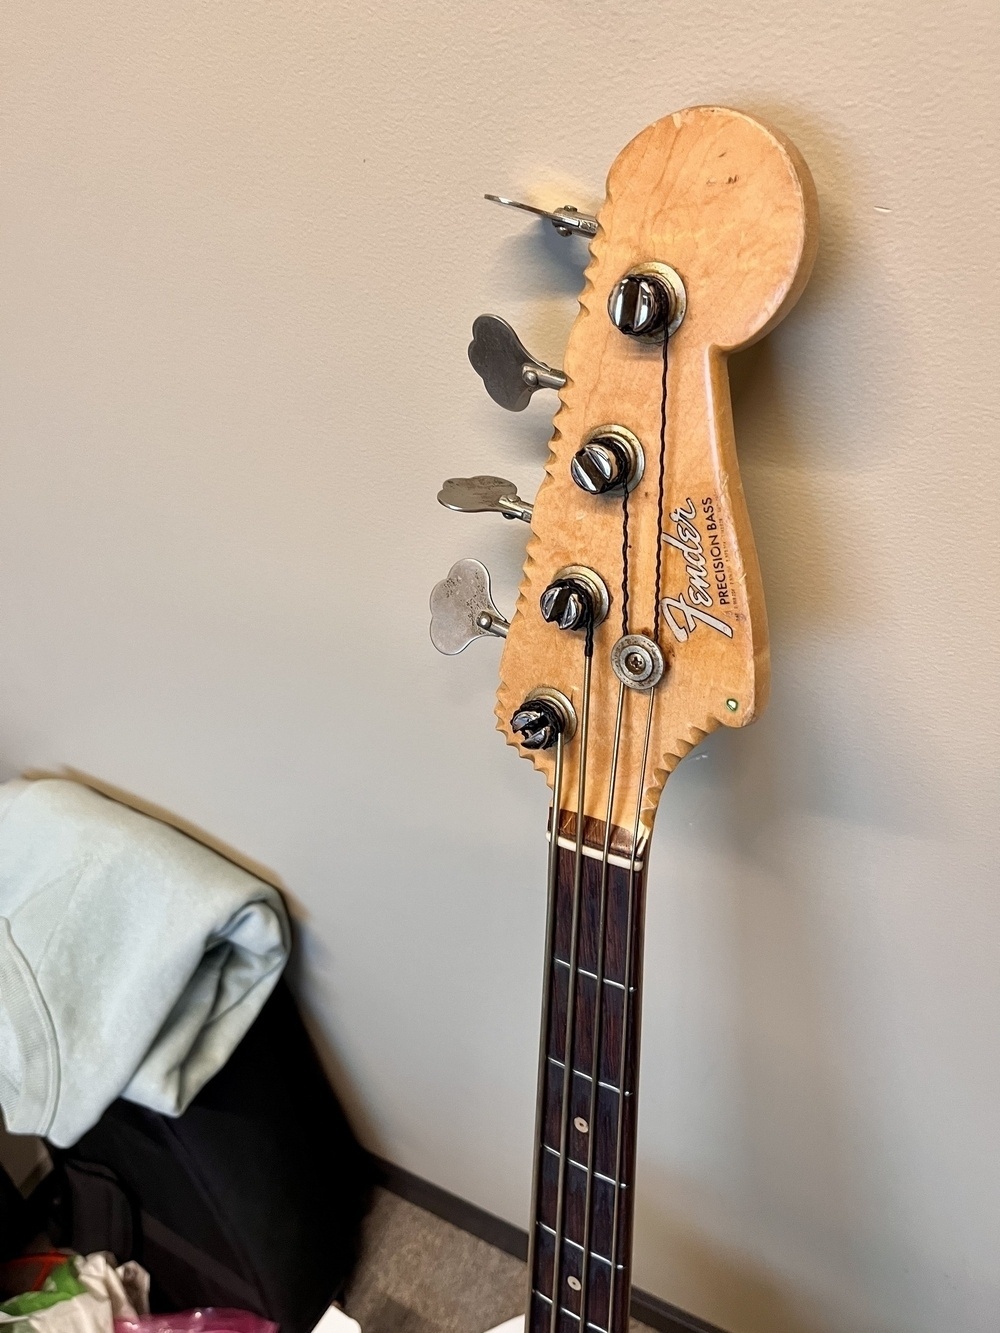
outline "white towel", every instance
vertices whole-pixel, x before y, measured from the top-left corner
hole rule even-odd
[[[177,830],[69,780],[47,779],[0,784],[0,1106],[9,1131],[43,1135],[60,1147],[74,1143],[119,1095],[167,1115],[178,1115],[226,1061],[252,1023],[279,978],[289,952],[290,926],[278,891]]]

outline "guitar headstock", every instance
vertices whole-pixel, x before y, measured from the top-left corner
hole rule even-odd
[[[718,725],[742,727],[757,717],[768,699],[769,671],[767,628],[758,565],[736,460],[726,358],[766,334],[791,308],[806,283],[816,252],[817,208],[811,177],[797,150],[782,136],[746,115],[722,108],[696,107],[655,122],[625,148],[610,169],[605,202],[598,214],[579,314],[570,333],[546,473],[535,500],[520,597],[506,633],[497,709],[500,731],[552,781],[558,751],[563,769],[557,801],[566,833],[584,813],[586,841],[602,840],[608,819],[626,853],[648,836],[665,778],[687,752]],[[561,745],[551,744],[563,721],[568,722]],[[533,371],[530,357],[522,367],[529,388]]]

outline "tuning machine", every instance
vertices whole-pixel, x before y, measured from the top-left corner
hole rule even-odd
[[[548,221],[561,236],[582,235],[590,238],[596,236],[598,229],[597,218],[581,212],[572,205],[565,205],[559,209],[551,211],[493,194],[485,194],[485,199],[503,206],[521,210]]]
[[[510,622],[503,617],[492,601],[489,572],[481,562],[473,559],[463,559],[454,564],[446,577],[435,586],[430,597],[431,620],[430,637],[436,649],[446,655],[457,655],[477,638],[491,636],[505,639]]]
[[[526,407],[533,393],[540,388],[560,389],[566,384],[566,377],[562,372],[532,357],[524,347],[513,328],[500,317],[488,314],[477,317],[473,325],[473,338],[468,350],[470,363],[483,380],[488,393],[501,406],[512,411],[521,411]]]
[[[445,481],[436,498],[441,505],[455,511],[468,513],[483,512],[498,512],[508,519],[518,519],[530,523],[533,508],[532,504],[518,497],[516,483],[494,476],[477,476],[469,478],[451,478]]]

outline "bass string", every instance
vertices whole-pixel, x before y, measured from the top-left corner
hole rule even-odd
[[[591,1039],[592,1052],[587,1123],[587,1152],[582,1246],[580,1307],[582,1324],[586,1326],[590,1277],[594,1171],[598,1129],[598,1092],[601,1066],[608,913],[609,855],[613,824],[613,814],[626,688],[622,681],[619,688],[601,864],[598,916],[597,955],[595,970],[594,1020]]]
[[[550,1333],[557,1333],[565,1230],[568,1135],[577,1034],[576,1012],[580,934],[582,915],[582,856],[591,675],[595,624],[592,616],[586,627],[585,658],[573,889],[573,905],[560,1122],[560,1139],[550,1321]],[[592,1038],[592,1054],[580,1295],[580,1323],[582,1333],[586,1333],[591,1250],[589,1244],[592,1221],[597,1098],[603,1028],[604,970],[606,952],[609,858],[615,788],[621,736],[625,688],[622,683],[619,692],[602,855],[598,920],[598,957]],[[650,742],[654,689],[649,698],[630,858],[626,916],[626,948],[619,1079],[609,1295],[609,1324],[614,1311],[619,1232],[618,1219],[622,1183],[626,1045],[632,994],[631,978],[634,923],[637,848],[642,798]],[[658,643],[661,611],[663,511],[666,475],[669,337],[665,335],[662,354],[655,576],[652,638]],[[628,490],[624,490],[622,510],[622,635],[629,633],[629,529]]]
[[[669,336],[665,335],[663,343],[660,412],[657,525],[656,538],[656,569],[655,578],[652,638],[658,645],[661,613],[662,567],[663,540],[662,540],[666,469],[668,398],[668,358]]]
[[[625,986],[621,1029],[618,1080],[619,1091],[616,1136],[609,1288],[609,1328],[614,1315],[619,1264],[620,1212],[624,1165],[624,1118],[626,1097],[635,1095],[634,1088],[626,1092],[627,1050],[630,1017],[635,989],[633,983],[636,901],[636,869],[642,801],[650,744],[655,695],[655,689],[648,693],[648,703],[630,852],[626,911],[626,938],[623,976]]]
[[[631,844],[625,923],[626,939],[623,980],[624,984],[618,1079],[618,1100],[616,1129],[608,1310],[609,1327],[614,1316],[619,1256],[621,1191],[623,1187],[625,1087],[627,1044],[634,991],[632,980],[636,901],[636,864],[642,802],[649,751],[655,692],[655,687],[649,693]],[[661,615],[663,514],[666,483],[668,399],[669,332],[664,335],[661,368],[655,577],[652,638],[658,645]],[[595,1019],[594,1051],[596,1068],[600,1056],[599,1046],[603,1032],[603,978],[598,984]],[[601,942],[603,946],[606,927],[603,891],[607,876],[607,858],[609,849],[612,790],[609,807],[602,871],[602,913]],[[628,578],[628,513],[626,492],[623,508],[623,601]],[[590,1225],[592,1174],[588,1168],[587,1187],[588,1198],[584,1228]],[[617,757],[621,711],[620,704],[614,749]],[[583,1265],[588,1266],[590,1257],[585,1245]],[[627,620],[623,620],[624,633],[628,633]],[[596,1093],[596,1081],[592,1086],[592,1094]],[[586,1304],[581,1308],[585,1320]]]
[[[528,1270],[530,1286],[534,1289],[541,1176],[541,1163],[544,1152],[545,1094],[545,1079],[547,1068],[557,914],[559,844],[558,840],[564,754],[564,737],[561,731],[557,734],[549,824],[549,844],[547,870],[547,911],[545,937],[543,995],[537,1083],[535,1156],[531,1197],[534,1203],[535,1215],[529,1236]]]
[[[628,636],[629,630],[629,511],[628,507],[629,489],[627,484],[623,489],[622,510],[622,636]]]
[[[562,1095],[561,1099],[557,1187],[550,1320],[550,1333],[558,1333],[565,1225],[570,1112],[576,1029],[576,1007],[579,972],[579,950],[582,914],[583,844],[594,632],[594,617],[591,612],[586,628],[580,728],[580,747],[578,767],[577,815],[574,861],[571,935],[564,1051]]]

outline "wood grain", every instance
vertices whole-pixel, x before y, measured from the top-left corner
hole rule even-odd
[[[691,552],[663,543],[661,587],[664,611],[658,638],[669,668],[654,693],[650,759],[640,773],[648,696],[627,690],[612,822],[630,832],[640,809],[640,840],[648,834],[667,774],[705,734],[720,725],[746,726],[766,704],[770,676],[767,631],[758,565],[736,459],[726,356],[765,335],[795,303],[809,275],[816,249],[817,207],[811,176],[797,151],[782,135],[738,111],[702,106],[677,113],[648,127],[624,149],[611,169],[581,303],[563,362],[569,380],[562,391],[545,477],[537,496],[520,594],[502,658],[497,712],[501,731],[516,745],[508,720],[526,695],[540,685],[556,686],[581,707],[583,636],[556,630],[539,616],[539,596],[561,566],[582,563],[601,573],[612,593],[611,615],[596,632],[585,816],[606,820],[618,685],[610,664],[610,650],[622,631],[622,506],[620,496],[589,497],[571,482],[568,464],[584,437],[596,426],[619,423],[638,435],[646,454],[645,476],[630,497],[630,632],[652,633],[656,598],[656,553],[664,532]],[[658,503],[662,348],[623,337],[607,316],[610,288],[627,270],[650,261],[671,265],[682,276],[687,294],[687,317],[669,341],[665,503],[661,520]],[[561,808],[575,811],[580,732],[567,749]],[[552,752],[524,752],[552,783]]]

